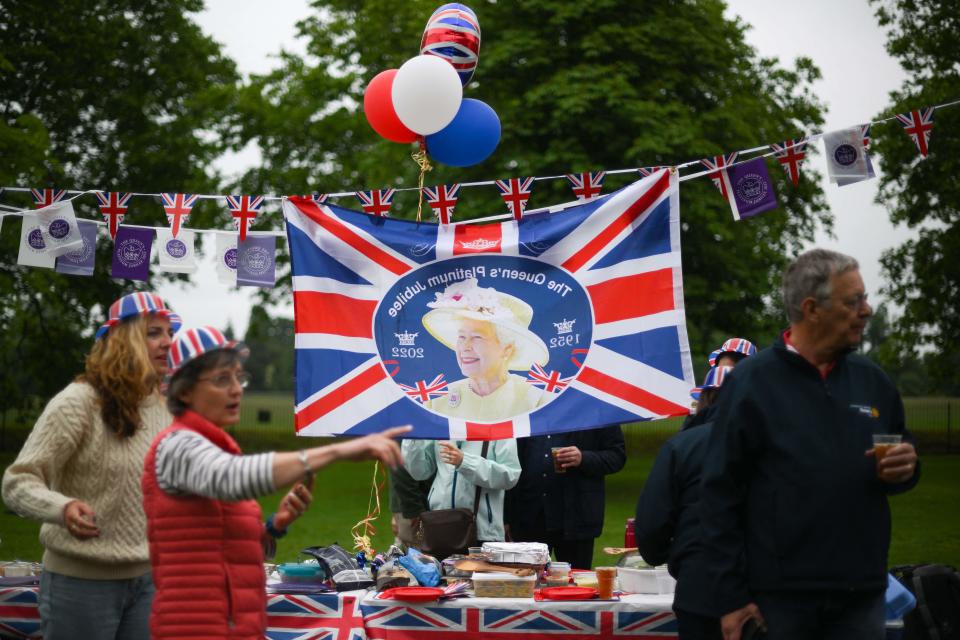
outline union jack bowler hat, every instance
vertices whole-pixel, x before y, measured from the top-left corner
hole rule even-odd
[[[724,342],[720,348],[712,352],[707,360],[710,367],[715,367],[719,358],[725,354],[736,354],[740,356],[740,359],[756,354],[757,349],[753,343],[743,338],[730,338]]]
[[[168,318],[174,331],[178,331],[182,323],[181,317],[168,307],[161,297],[156,294],[148,292],[137,292],[123,296],[111,304],[108,311],[108,320],[96,331],[96,339],[100,339],[106,335],[111,328],[128,318],[140,315],[154,314],[158,316]]]
[[[188,363],[200,356],[218,349],[236,349],[243,360],[249,354],[249,350],[241,343],[227,339],[221,331],[211,326],[202,326],[202,327],[186,329],[178,334],[171,345],[168,355],[168,380]]]
[[[717,367],[715,366],[710,368],[705,376],[703,384],[699,387],[693,388],[690,393],[695,400],[699,400],[701,392],[705,389],[719,388],[723,383],[725,379],[734,368],[730,366],[725,366]]]

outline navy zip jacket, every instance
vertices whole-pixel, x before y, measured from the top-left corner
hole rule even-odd
[[[740,363],[724,383],[724,393],[719,398],[702,481],[700,506],[704,549],[701,579],[706,587],[703,597],[713,615],[722,615],[747,605],[755,592],[824,591],[854,592],[882,591],[887,586],[886,571],[891,524],[887,496],[913,488],[919,478],[919,464],[910,480],[893,486],[877,479],[875,458],[863,455],[872,445],[872,434],[903,434],[906,441],[914,442],[905,428],[902,400],[893,383],[875,363],[854,353],[841,356],[825,377],[800,355],[788,349],[781,336],[773,346]]]
[[[704,590],[698,571],[703,553],[702,532],[699,517],[700,486],[703,465],[708,453],[708,442],[713,427],[711,418],[715,404],[697,413],[690,426],[671,438],[661,447],[638,501],[634,526],[639,553],[649,565],[660,565],[667,561],[669,573],[678,580],[673,608],[706,616],[712,614],[704,605],[702,594]]]

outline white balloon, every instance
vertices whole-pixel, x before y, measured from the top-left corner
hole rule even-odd
[[[443,129],[454,119],[461,105],[463,88],[456,70],[450,63],[438,57],[430,55],[422,55],[410,59],[401,66],[394,78],[392,89],[392,98],[395,111],[401,122],[410,130],[421,135],[430,135]]]

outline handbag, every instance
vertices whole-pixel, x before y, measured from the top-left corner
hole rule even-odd
[[[456,508],[425,511],[419,515],[420,525],[418,532],[421,551],[439,558],[443,558],[455,554],[465,553],[469,547],[477,544],[476,514],[479,507],[481,488],[476,486],[474,509]],[[484,441],[480,458],[485,458],[488,452],[489,442]]]

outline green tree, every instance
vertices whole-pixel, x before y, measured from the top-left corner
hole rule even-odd
[[[203,34],[188,15],[203,8],[200,0],[16,0],[4,3],[0,21],[0,185],[151,192],[174,190],[208,192],[216,187],[218,178],[207,171],[210,163],[222,150],[217,131],[232,103],[237,76],[233,63],[222,56],[218,45]],[[15,263],[20,227],[15,218],[7,218],[0,237],[0,317],[0,409],[15,408],[53,394],[81,369],[83,357],[110,301],[140,285],[111,280],[107,271],[113,244],[101,235],[94,278],[62,276],[50,270],[19,267]],[[126,221],[135,224],[165,224],[159,203],[135,197]],[[75,204],[79,217],[100,219],[91,196],[81,197]],[[215,208],[205,203],[197,207],[195,221],[200,227],[211,222]],[[26,193],[5,193],[4,205],[30,206]]]
[[[792,69],[761,57],[744,41],[745,24],[724,18],[721,0],[675,3],[635,0],[604,0],[586,3],[557,0],[471,3],[484,32],[479,67],[465,95],[486,101],[497,111],[504,128],[499,148],[489,160],[465,170],[436,165],[425,181],[429,184],[655,165],[701,158],[795,136],[822,123],[822,106],[809,89],[820,73],[808,59],[798,59]],[[253,79],[240,98],[236,145],[257,141],[264,155],[263,164],[242,177],[241,188],[258,192],[301,193],[309,189],[327,192],[416,184],[417,168],[409,156],[417,147],[386,142],[369,129],[360,108],[364,89],[373,76],[417,54],[422,28],[437,3],[418,0],[398,4],[381,0],[320,0],[313,3],[315,14],[298,26],[309,42],[305,59],[288,53],[277,71]],[[748,222],[734,223],[725,202],[706,178],[683,183],[681,193],[684,275],[688,324],[693,353],[704,356],[728,335],[744,335],[765,343],[785,321],[773,299],[784,263],[811,238],[817,222],[829,227],[832,220],[815,180],[807,174],[797,190],[785,181],[782,170],[771,164],[782,209]],[[488,187],[462,190],[456,217],[464,219],[505,212],[495,188]],[[536,182],[531,208],[572,199],[566,181]],[[394,200],[394,215],[413,216],[417,209],[416,193],[401,193]],[[608,175],[606,191],[614,190],[639,176]]]
[[[887,284],[883,291],[903,311],[891,336],[903,358],[923,351],[934,383],[940,391],[960,387],[957,347],[960,342],[960,204],[960,108],[936,110],[928,157],[922,160],[915,145],[896,121],[877,128],[873,148],[884,158],[878,200],[889,208],[892,223],[905,225],[917,231],[917,238],[884,253],[882,263]],[[931,0],[873,0],[879,22],[888,32],[887,48],[910,75],[902,88],[892,93],[883,117],[960,99],[960,52],[955,41],[960,29],[960,14],[956,3]]]
[[[292,391],[294,376],[294,325],[291,319],[279,317],[273,319],[262,305],[252,307],[248,327],[244,341],[251,351],[245,366],[252,376],[250,389],[260,391]]]

